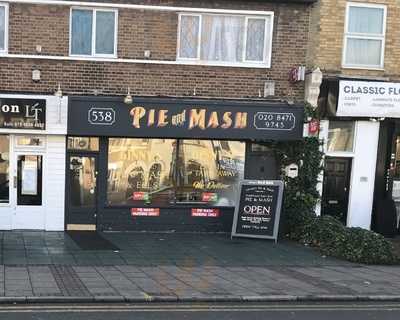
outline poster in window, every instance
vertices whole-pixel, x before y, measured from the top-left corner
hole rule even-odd
[[[21,190],[21,194],[24,195],[37,195],[38,190],[37,185],[38,187],[37,178],[37,172],[38,168],[37,161],[37,157],[35,156],[25,156],[25,160],[22,164],[22,173]]]

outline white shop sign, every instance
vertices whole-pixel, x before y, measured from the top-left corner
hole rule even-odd
[[[378,82],[354,81],[339,81],[339,89],[338,106],[336,114],[338,116],[371,117],[381,117],[400,118],[400,83]]]

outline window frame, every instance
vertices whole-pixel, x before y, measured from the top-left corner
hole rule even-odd
[[[358,132],[357,120],[345,120],[338,118],[340,119],[330,119],[326,127],[326,137],[324,137],[325,142],[324,143],[324,148],[325,154],[326,156],[335,157],[353,157],[355,156],[356,144]],[[330,151],[328,150],[329,130],[331,122],[352,122],[353,129],[352,146],[352,150],[346,151]]]
[[[259,67],[262,66],[266,68],[271,68],[272,47],[274,18],[273,12],[268,12],[264,15],[254,15],[222,13],[221,14],[207,13],[192,13],[180,12],[178,15],[177,49],[176,56],[176,61],[187,62],[192,62],[200,65],[223,66],[255,67]],[[204,15],[219,16],[235,16],[244,17],[245,19],[244,25],[242,61],[238,62],[203,60],[201,58],[201,48],[202,26],[202,19]],[[186,58],[180,56],[181,34],[181,22],[182,16],[192,16],[199,17],[199,32],[197,42],[198,47],[197,50],[197,58]],[[247,45],[248,19],[263,19],[265,22],[264,46],[263,61],[246,60]],[[268,22],[270,27],[267,31]]]
[[[82,7],[73,6],[70,8],[69,31],[69,56],[76,57],[86,57],[109,58],[117,58],[118,36],[118,9],[107,8],[103,9],[104,8]],[[72,16],[73,10],[84,10],[92,12],[92,29],[91,54],[76,54],[72,53]],[[114,54],[100,54],[96,53],[96,20],[97,12],[113,12],[115,16],[114,25]]]
[[[0,2],[0,7],[4,7],[5,11],[5,19],[4,26],[5,24],[4,37],[4,49],[0,49],[0,56],[8,53],[8,42],[9,34],[8,36],[9,30],[9,4],[7,3]]]
[[[382,4],[361,3],[355,2],[347,2],[346,7],[345,19],[344,34],[343,44],[342,61],[342,68],[358,69],[379,70],[384,70],[384,61],[385,53],[386,35],[387,13],[387,6]],[[382,34],[374,34],[360,33],[348,32],[349,22],[350,7],[383,9],[383,19]],[[346,62],[346,58],[348,39],[352,39],[377,40],[381,42],[381,48],[380,65],[351,64]]]

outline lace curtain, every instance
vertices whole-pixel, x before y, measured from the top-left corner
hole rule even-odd
[[[5,9],[4,7],[0,7],[0,50],[4,50],[5,48]]]
[[[91,55],[92,51],[92,20],[93,18],[91,10],[72,10],[72,26],[71,33],[72,37],[71,42],[71,53],[76,54]]]

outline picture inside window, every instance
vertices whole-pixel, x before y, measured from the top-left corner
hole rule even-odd
[[[168,206],[176,204],[201,204],[211,206],[234,206],[240,182],[243,177],[244,171],[245,143],[233,141],[201,140],[147,139],[125,139],[113,138],[109,140],[108,163],[108,183],[107,196],[109,205],[125,205],[140,206],[144,204],[155,206]]]
[[[106,56],[115,55],[116,16],[116,12],[114,11],[83,9],[72,9],[71,14],[71,54],[76,55],[95,55]]]
[[[385,21],[385,11],[384,7],[364,7],[351,5],[348,9],[348,20],[346,34],[346,40],[345,65],[379,67],[383,67],[382,55],[384,47]]]
[[[266,63],[268,58],[268,35],[270,28],[271,17],[254,17],[223,15],[211,15],[207,14],[199,15],[186,15],[182,14],[180,20],[179,59],[193,59],[203,61],[214,61],[234,63],[242,63],[246,62],[261,63]]]
[[[9,141],[9,136],[5,135],[0,135],[0,203],[9,203],[9,165],[10,167],[9,160],[9,148],[10,150]]]

